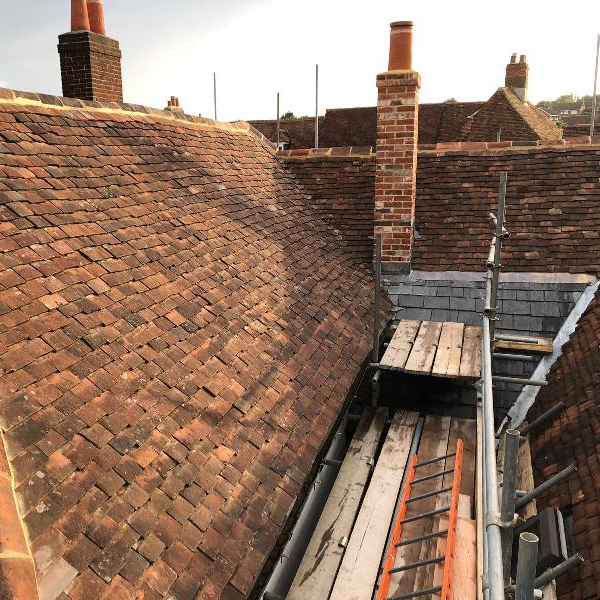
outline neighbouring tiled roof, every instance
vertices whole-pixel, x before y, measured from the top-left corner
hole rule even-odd
[[[358,146],[376,146],[376,125],[377,107],[358,107],[357,108],[327,109],[325,116],[319,119],[319,145],[323,148]],[[462,134],[467,118],[482,106],[483,102],[457,102],[445,103],[419,104],[419,142],[429,144],[463,139]],[[303,118],[280,121],[280,140],[289,142],[291,149],[302,149],[314,147],[314,118]],[[276,121],[272,120],[248,121],[272,142],[276,141]]]
[[[456,144],[460,149],[449,149],[421,150],[418,156],[416,205],[415,217],[418,234],[414,243],[412,265],[414,269],[479,271],[484,269],[492,232],[488,213],[496,210],[500,171],[508,171],[506,219],[511,236],[503,251],[503,270],[510,271],[596,273],[600,272],[600,185],[598,166],[600,162],[600,137],[594,138],[595,144],[590,144],[589,137],[581,139],[583,145],[560,145],[556,146],[514,147],[509,143],[502,149],[502,143],[474,143]]]
[[[0,90],[0,419],[18,505],[35,560],[41,597],[73,600],[99,598],[191,598],[235,600],[248,596],[330,431],[370,345],[372,283],[369,272],[338,237],[269,149],[243,124],[226,125],[137,106],[92,103]]]
[[[564,482],[551,488],[538,499],[538,508],[553,506],[572,511],[573,517],[572,531],[577,551],[585,558],[585,564],[568,572],[558,580],[558,595],[561,600],[581,600],[600,598],[600,558],[598,542],[600,530],[600,295],[596,296],[581,319],[576,330],[562,350],[562,354],[548,375],[548,386],[541,389],[528,417],[533,419],[562,400],[568,405],[565,410],[532,433],[532,452],[535,480],[537,485],[574,462],[579,469]]]
[[[286,119],[280,121],[280,142],[284,142],[289,144],[291,148],[311,148],[315,146],[314,117],[301,117],[303,118]],[[249,123],[269,140],[274,143],[277,141],[277,120],[250,120]],[[324,118],[320,117],[320,125]]]
[[[419,104],[419,130],[418,139],[420,144],[433,144],[441,142],[459,141],[463,139],[467,118],[483,106],[484,102],[449,102],[443,103]]]
[[[317,150],[296,150],[280,152],[280,156],[309,194],[314,203],[321,208],[329,220],[355,254],[367,264],[371,264],[373,256],[373,209],[375,164],[370,146]]]
[[[562,132],[548,115],[530,103],[524,102],[509,88],[504,87],[498,89],[492,96],[469,120],[463,139],[467,141],[492,141],[497,140],[497,134],[500,129],[501,140],[517,141],[538,140],[559,140],[562,136]]]

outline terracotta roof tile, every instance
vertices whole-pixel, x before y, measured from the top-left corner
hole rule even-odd
[[[596,596],[600,579],[600,556],[597,551],[597,541],[600,528],[600,422],[598,411],[598,401],[600,390],[600,297],[598,294],[581,318],[576,330],[562,350],[562,355],[554,365],[548,377],[549,386],[541,389],[528,418],[533,419],[560,401],[564,401],[568,408],[532,434],[532,449],[534,472],[537,484],[572,463],[576,463],[579,469],[564,482],[545,493],[538,501],[538,507],[554,506],[573,511],[573,532],[576,548],[586,561],[581,568],[574,569],[558,580],[558,591],[560,599],[575,600]]]
[[[60,569],[61,597],[72,599],[142,595],[147,599],[175,595],[180,598],[242,598],[248,595],[278,537],[368,351],[372,288],[368,269],[332,229],[265,145],[243,125],[216,125],[206,120],[125,106],[96,109],[85,103],[3,92],[0,107],[0,393],[3,398],[0,414],[19,507],[35,560],[40,586],[52,569]]]

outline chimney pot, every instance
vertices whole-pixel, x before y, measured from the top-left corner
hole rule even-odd
[[[106,32],[104,11],[103,0],[87,0],[87,8],[89,16],[90,27],[91,31],[101,35],[106,36]]]
[[[409,71],[412,70],[412,31],[413,25],[412,21],[400,21],[391,23],[390,38],[390,46],[388,70],[405,70]]]
[[[518,54],[514,53],[511,55],[510,64],[515,64],[516,62],[517,55]]]
[[[71,31],[90,30],[90,24],[86,0],[71,0]]]
[[[520,55],[520,63],[526,63],[526,55]]]

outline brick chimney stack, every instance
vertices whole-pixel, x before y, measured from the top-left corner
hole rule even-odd
[[[409,272],[412,251],[416,186],[418,119],[418,92],[421,84],[419,74],[412,69],[412,22],[400,21],[391,24],[389,64],[388,71],[377,76],[378,97],[377,120],[377,141],[375,191],[375,234],[382,235],[382,272],[387,273]]]
[[[522,101],[527,101],[528,97],[528,73],[529,69],[525,55],[521,55],[517,64],[517,54],[513,52],[510,62],[506,67],[505,86],[511,88]]]
[[[103,0],[71,0],[71,32],[60,35],[58,47],[60,58],[63,92],[64,97],[78,98],[84,100],[104,102],[123,102],[121,66],[121,54],[118,41],[106,36]]]

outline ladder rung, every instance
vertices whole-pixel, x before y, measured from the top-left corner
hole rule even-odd
[[[427,460],[422,462],[418,462],[415,466],[415,470],[423,466],[425,466],[436,462],[442,460],[456,456],[456,452],[453,452],[448,454]]]
[[[411,481],[411,485],[428,480],[441,476],[451,473],[455,470],[452,468],[453,469],[449,469],[438,472],[434,474],[430,475]]]
[[[413,569],[441,562],[445,560],[445,556],[444,555],[437,557],[423,560],[398,567],[393,568],[388,571],[391,574]]]
[[[443,493],[453,490],[451,485],[450,487],[442,488],[441,489],[426,493],[416,496],[407,500],[406,499],[406,504],[419,500],[434,496]]]
[[[441,537],[447,534],[449,530],[445,529],[447,530],[443,530],[430,533],[421,536],[397,543],[396,547],[404,546],[423,541],[437,537]]]
[[[419,514],[414,516],[403,519],[400,523],[404,524],[410,522],[422,519],[431,516],[442,513],[447,512],[450,508],[449,506],[445,506],[445,507],[424,513]]]
[[[412,592],[398,596],[390,597],[386,600],[408,600],[412,598],[416,598],[422,596],[437,593],[443,589],[440,585],[435,587],[429,588],[424,590]]]

